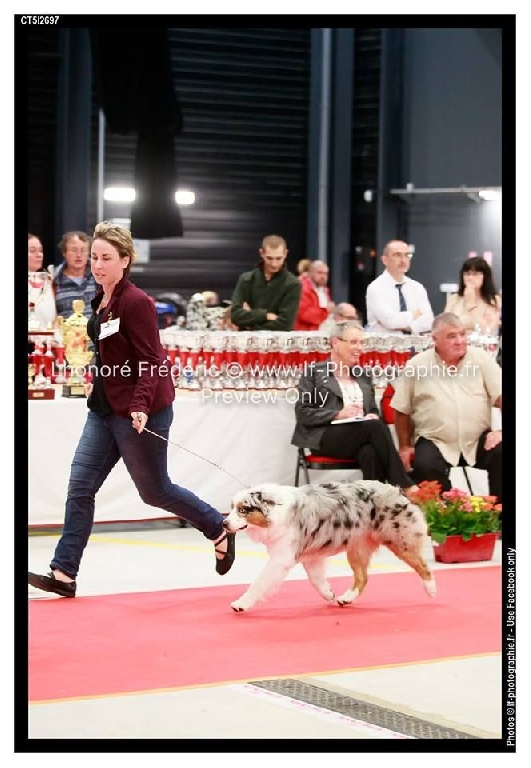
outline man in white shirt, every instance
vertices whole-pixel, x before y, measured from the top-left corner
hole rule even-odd
[[[383,251],[382,261],[386,268],[382,274],[368,285],[366,293],[368,331],[388,333],[422,333],[430,330],[434,317],[426,290],[422,284],[405,276],[410,266],[412,255],[408,244],[399,240],[393,240],[388,242]]]

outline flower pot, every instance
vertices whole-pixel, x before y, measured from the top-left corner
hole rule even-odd
[[[465,541],[460,535],[452,535],[448,536],[445,542],[441,544],[433,543],[435,561],[445,563],[470,562],[491,560],[493,556],[497,533],[485,533],[487,534],[477,535],[473,534],[471,540]]]

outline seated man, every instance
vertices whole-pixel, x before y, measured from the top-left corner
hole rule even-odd
[[[418,482],[425,480],[437,480],[444,491],[451,490],[450,467],[468,465],[487,470],[491,494],[501,500],[502,488],[502,431],[491,429],[491,410],[493,406],[501,408],[501,369],[488,352],[478,348],[467,348],[467,332],[462,320],[455,314],[447,312],[435,317],[432,331],[434,347],[413,357],[407,364],[402,374],[395,383],[395,392],[391,404],[395,410],[395,427],[399,444],[399,452],[406,472],[411,470],[411,460],[414,453],[414,479]]]
[[[231,301],[231,321],[240,330],[269,330],[288,331],[292,330],[298,308],[301,291],[301,281],[287,269],[286,262],[288,251],[286,242],[282,237],[271,235],[264,238],[260,249],[261,263],[253,270],[242,274],[238,280]]]
[[[329,360],[310,365],[308,371],[301,377],[298,387],[298,399],[295,407],[296,425],[291,444],[319,452],[327,456],[344,459],[356,458],[365,479],[372,479],[400,486],[407,497],[416,488],[404,469],[387,425],[379,419],[373,384],[370,375],[359,367],[359,358],[363,348],[364,331],[359,321],[348,321],[335,327],[331,335],[332,350]],[[355,417],[361,420],[337,423]]]
[[[320,325],[319,330],[323,332],[326,335],[330,335],[335,325],[342,323],[348,320],[354,320],[358,319],[357,311],[354,305],[346,302],[339,302],[334,308],[332,312],[326,320]]]

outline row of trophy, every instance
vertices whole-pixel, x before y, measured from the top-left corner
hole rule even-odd
[[[330,354],[330,337],[318,331],[313,332],[227,331],[201,332],[182,329],[169,328],[161,330],[161,339],[171,364],[176,386],[185,389],[270,389],[285,389],[296,386],[303,372],[310,364],[328,359]],[[360,356],[359,366],[372,372],[375,378],[385,377],[404,365],[411,356],[431,345],[431,338],[424,336],[385,336],[366,334],[363,352]]]
[[[285,389],[296,386],[302,374],[309,364],[328,359],[330,354],[330,337],[320,332],[224,331],[194,331],[173,327],[161,330],[161,339],[171,365],[175,386],[184,389]],[[431,347],[433,343],[431,334],[381,334],[366,332],[364,338],[364,348],[357,365],[371,373],[376,385],[383,386],[397,375],[411,357]],[[498,350],[498,337],[471,335],[469,344],[482,347],[495,357]]]
[[[33,350],[28,353],[28,399],[36,400],[43,399],[54,399],[56,390],[52,385],[62,385],[62,394],[66,397],[85,397],[85,383],[91,378],[87,367],[94,356],[89,344],[90,340],[87,331],[87,319],[84,315],[84,300],[76,300],[72,302],[73,314],[65,320],[60,315],[55,321],[55,328],[43,328],[34,321],[34,302],[28,303],[28,341],[33,342]]]
[[[288,389],[297,385],[300,377],[310,364],[328,359],[330,355],[330,336],[319,331],[276,332],[272,331],[197,331],[171,326],[160,331],[161,342],[165,348],[175,386],[184,389]],[[55,396],[54,384],[63,384],[63,397],[85,397],[85,383],[90,380],[90,363],[93,357],[82,300],[72,301],[73,314],[65,320],[59,316],[53,329],[36,317],[36,308],[47,289],[48,273],[29,273],[28,339],[34,343],[34,349],[28,356],[28,397],[32,399],[49,399]],[[383,386],[398,373],[412,356],[432,346],[431,334],[410,335],[392,334],[386,335],[366,332],[358,366],[371,373],[376,384]],[[469,344],[482,347],[495,357],[499,347],[498,337],[476,333],[470,335]]]

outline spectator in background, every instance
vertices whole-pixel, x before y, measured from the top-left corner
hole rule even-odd
[[[35,235],[31,233],[28,233],[28,272],[37,272],[43,270],[43,259],[44,261],[43,246],[41,240]]]
[[[58,268],[55,274],[54,283],[55,298],[57,314],[66,319],[73,313],[72,305],[74,300],[83,300],[85,306],[84,313],[88,320],[92,314],[91,301],[95,295],[97,286],[91,271],[89,261],[91,238],[85,231],[71,231],[63,234],[58,246],[63,256],[63,262]]]
[[[297,273],[300,279],[307,274],[309,267],[311,263],[311,260],[307,258],[303,258],[298,261],[297,266]]]
[[[43,264],[44,258],[42,241],[35,235],[28,232],[28,315],[30,311],[30,303],[32,312],[32,322],[38,322],[40,329],[49,329],[54,326],[56,319],[56,311],[52,283],[53,267],[44,268]]]
[[[451,489],[450,472],[452,467],[468,465],[488,471],[490,493],[501,500],[502,488],[502,431],[491,428],[492,407],[502,408],[502,393],[501,370],[489,353],[482,349],[468,346],[466,329],[461,319],[453,313],[442,313],[435,318],[432,331],[434,347],[416,355],[409,360],[403,373],[394,383],[396,389],[390,405],[395,409],[394,420],[399,446],[399,453],[406,471],[414,470],[413,477],[417,483],[426,480],[435,480],[441,484],[443,492]]]
[[[336,304],[333,311],[321,325],[319,330],[324,332],[326,335],[330,335],[335,325],[343,323],[349,320],[358,320],[358,314],[356,308],[351,303],[341,302]]]
[[[320,326],[333,311],[334,306],[328,286],[329,268],[325,261],[316,260],[311,262],[307,272],[300,277],[302,288],[298,309],[293,330],[317,331]]]
[[[420,282],[408,278],[406,274],[410,267],[412,255],[408,244],[399,240],[391,240],[386,244],[381,259],[386,268],[382,274],[368,285],[366,295],[368,330],[373,332],[396,333],[422,333],[430,330],[433,320],[433,313],[426,290]]]
[[[363,351],[364,331],[360,323],[354,320],[335,326],[331,334],[330,359],[309,365],[301,377],[298,386],[298,397],[295,404],[296,425],[292,438],[292,444],[302,448],[308,448],[327,456],[342,459],[357,459],[365,480],[377,480],[399,486],[407,496],[417,488],[405,471],[388,427],[379,417],[373,381],[369,372],[362,370],[359,364],[360,356]]]
[[[495,288],[491,268],[487,261],[481,257],[473,257],[466,260],[463,264],[460,271],[458,293],[449,297],[444,312],[451,312],[458,315],[463,321],[468,332],[478,328],[484,334],[488,331],[497,334],[501,321],[501,298]]]
[[[269,330],[288,331],[292,330],[298,308],[301,291],[301,281],[287,269],[286,262],[288,251],[286,241],[281,237],[274,234],[265,237],[259,250],[261,260],[255,269],[239,276],[231,301],[231,321],[240,330]]]

